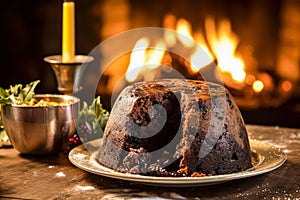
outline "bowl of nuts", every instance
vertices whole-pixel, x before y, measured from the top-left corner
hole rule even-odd
[[[74,96],[61,94],[34,94],[33,90],[37,83],[28,85],[24,89],[21,85],[17,85],[6,90],[0,89],[1,116],[4,129],[13,147],[21,153],[35,155],[50,155],[57,154],[63,150],[63,146],[71,136],[75,133],[76,129],[75,123],[80,107],[80,99]]]
[[[31,101],[29,104],[17,105],[6,105],[2,106],[2,111],[1,111],[4,128],[13,147],[20,152],[26,154],[56,154],[62,151],[63,146],[69,138],[73,135],[76,130],[75,121],[79,108],[79,104],[80,100],[74,96],[64,95],[42,94],[32,96],[35,102]]]

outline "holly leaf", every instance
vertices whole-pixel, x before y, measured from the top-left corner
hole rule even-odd
[[[2,105],[13,104],[17,105],[30,101],[35,93],[34,91],[37,85],[40,82],[39,79],[28,84],[24,87],[24,89],[22,84],[17,84],[13,86],[11,85],[9,89],[4,89],[0,87],[0,104]]]
[[[95,137],[95,138],[100,137],[102,136],[103,132],[109,117],[109,112],[105,109],[103,107],[100,99],[100,95],[96,98],[95,98],[90,106],[85,102],[83,102],[83,106],[79,113],[78,120],[77,118],[78,129],[77,131],[79,132],[82,140],[85,141]]]
[[[0,87],[0,141],[2,141],[6,142],[8,139],[7,135],[4,129],[1,114],[1,105],[6,105],[13,104],[17,105],[21,104],[25,102],[29,102],[33,97],[35,93],[34,91],[37,85],[37,84],[41,81],[37,80],[28,84],[24,87],[24,89],[22,84],[17,84],[13,86],[11,85],[8,89],[4,89]]]

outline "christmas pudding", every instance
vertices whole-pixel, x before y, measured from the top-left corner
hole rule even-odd
[[[113,107],[105,129],[101,148],[95,159],[104,166],[120,172],[154,176],[200,176],[226,174],[243,171],[251,167],[251,154],[248,136],[242,116],[229,91],[223,86],[213,83],[195,80],[177,79],[159,79],[159,80],[135,83],[125,88],[118,97]]]

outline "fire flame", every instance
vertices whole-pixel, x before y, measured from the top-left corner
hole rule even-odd
[[[166,46],[164,42],[160,41],[155,45],[155,47],[150,49],[149,46],[150,42],[148,38],[142,38],[138,40],[134,46],[130,56],[130,62],[127,70],[125,75],[127,82],[131,82],[135,81],[138,77],[140,75],[144,76],[144,80],[149,80],[153,79],[154,74],[150,72],[160,66],[162,60],[164,55]]]
[[[150,72],[160,66],[165,53],[166,46],[172,46],[179,40],[184,47],[192,50],[189,60],[191,64],[189,67],[191,71],[195,73],[199,71],[202,67],[206,66],[216,60],[222,76],[229,77],[233,83],[242,83],[246,82],[247,75],[245,69],[245,65],[240,55],[237,54],[237,49],[239,42],[239,38],[234,33],[231,28],[230,20],[221,20],[217,27],[213,18],[207,18],[205,21],[205,35],[198,31],[193,34],[191,25],[186,19],[181,18],[176,21],[176,17],[169,13],[164,19],[164,25],[167,29],[164,37],[164,41],[159,41],[154,48],[150,49],[149,46],[150,41],[146,38],[142,38],[136,42],[130,57],[130,62],[126,74],[126,79],[130,82],[135,81],[139,75],[142,75],[144,79],[151,79],[154,75]],[[206,53],[209,59],[203,59],[203,54]],[[175,28],[177,34],[174,35],[174,31],[169,30]]]
[[[192,31],[192,29],[190,23],[184,19],[180,18],[182,19],[179,19],[176,26],[176,30],[178,34],[177,35],[178,40],[185,46],[189,48],[193,47],[194,45],[194,40],[191,33]]]
[[[245,67],[242,58],[236,54],[236,51],[239,41],[238,37],[232,32],[230,22],[229,20],[225,20],[221,21],[218,30],[213,19],[208,17],[205,22],[206,38],[200,33],[198,32],[192,37],[192,29],[190,23],[184,19],[180,19],[177,21],[176,30],[178,33],[177,37],[185,47],[189,48],[193,47],[195,40],[199,45],[192,54],[190,58],[191,63],[197,63],[191,66],[192,71],[195,72],[199,71],[201,67],[205,66],[215,59],[218,61],[218,66],[222,73],[228,73],[235,82],[241,83],[245,80],[246,76]],[[210,61],[205,60],[201,60],[203,56],[203,51],[207,53],[211,57]]]
[[[166,14],[166,16],[164,18],[163,25],[166,29],[164,35],[164,39],[167,45],[167,46],[171,47],[175,46],[176,42],[176,35],[173,30],[175,28],[176,24],[176,17],[172,14]]]
[[[216,26],[214,20],[211,18],[207,18],[205,25],[206,29],[206,33],[208,40],[208,42],[218,61],[218,65],[221,71],[229,73],[234,81],[240,82],[240,83],[244,81],[246,77],[246,73],[244,69],[244,64],[242,58],[236,54],[236,49],[238,45],[239,41],[236,35],[232,32],[230,22],[229,20],[224,20],[220,22],[219,30],[216,30]]]
[[[194,38],[198,45],[195,49],[190,58],[192,72],[198,72],[202,67],[206,66],[212,62],[213,62],[214,58],[214,56],[209,49],[206,41],[202,34],[200,32],[196,32],[194,36]],[[204,60],[205,56],[202,55],[205,54],[207,55],[209,59],[208,60]]]

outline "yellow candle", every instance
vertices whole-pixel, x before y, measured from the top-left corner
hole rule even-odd
[[[63,5],[63,14],[62,19],[63,17],[62,30],[62,62],[74,62],[75,60],[75,3],[72,1],[64,0]]]

